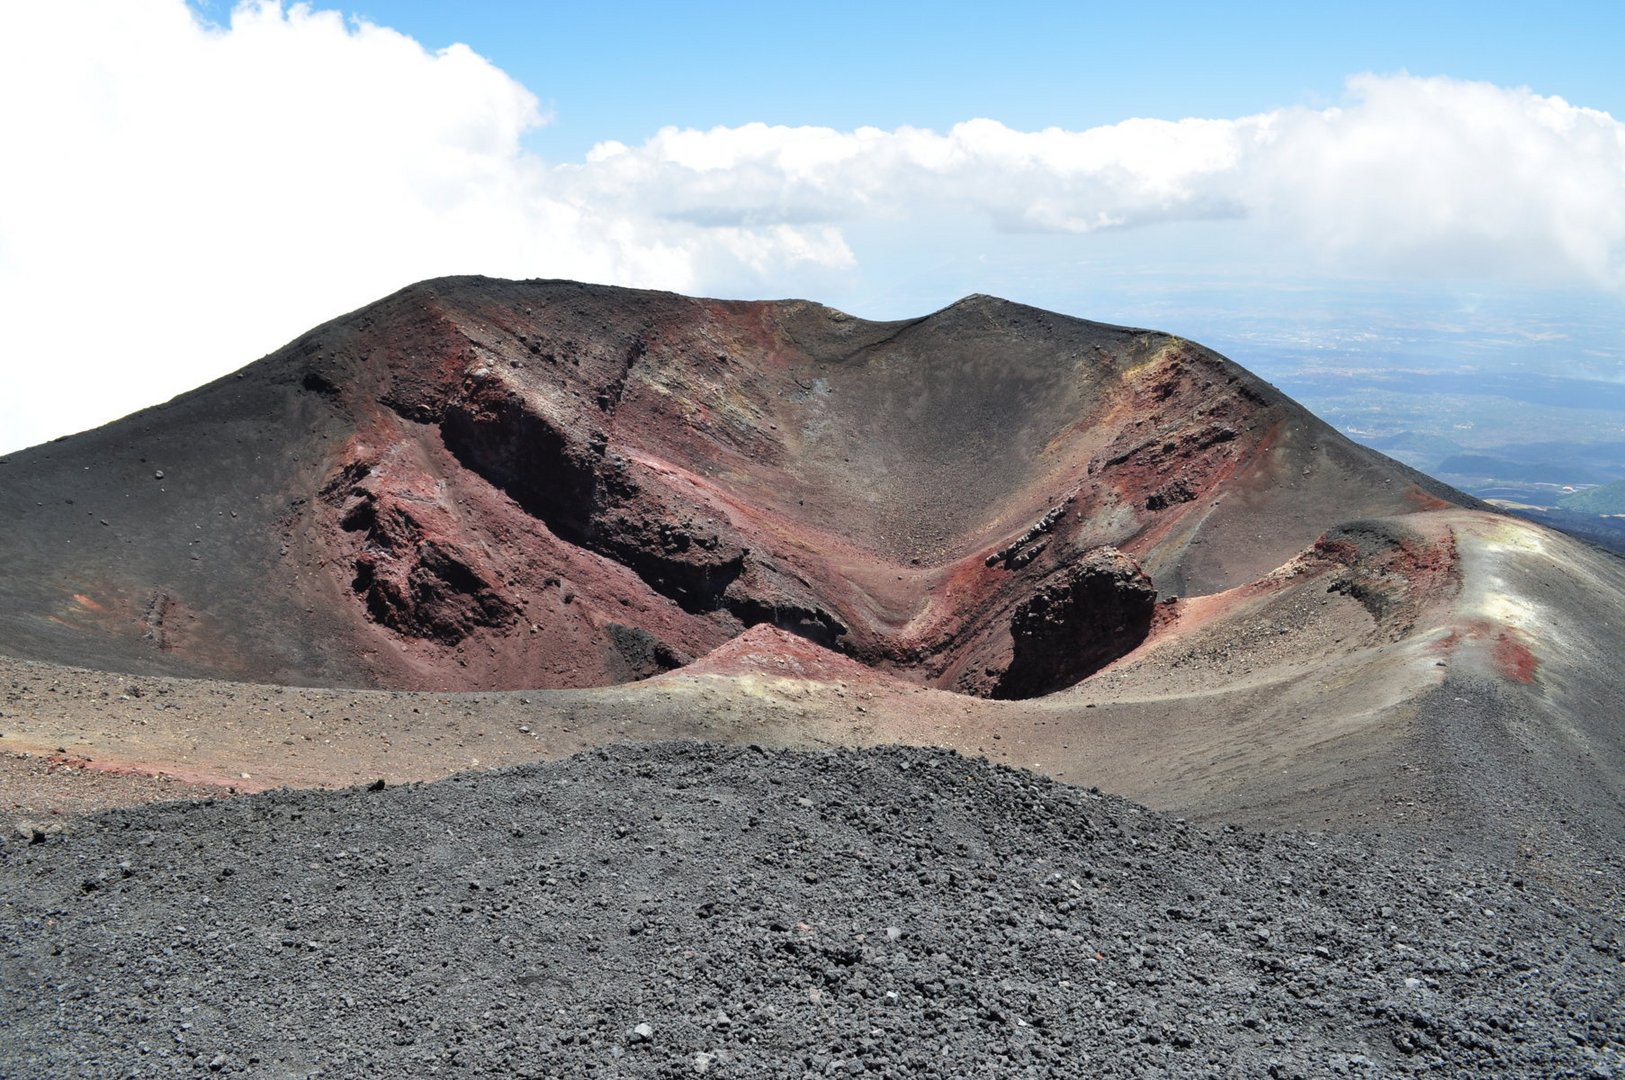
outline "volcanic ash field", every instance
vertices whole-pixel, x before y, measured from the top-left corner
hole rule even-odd
[[[901,749],[809,753],[657,743],[404,788],[293,792],[109,813],[45,844],[8,843],[3,932],[9,1032],[0,1055],[9,1076],[514,1074],[519,1075],[1136,1075],[1605,1075],[1621,1065],[1620,944],[1606,920],[1587,916],[1548,887],[1433,849],[1402,854],[1339,838],[1200,829],[1115,798],[940,751]]]

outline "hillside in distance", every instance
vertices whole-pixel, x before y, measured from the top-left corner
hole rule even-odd
[[[806,301],[728,302],[564,282],[453,278],[422,283],[320,327],[229,377],[103,428],[9,456],[0,470],[0,673],[8,682],[0,725],[8,750],[108,776],[160,773],[234,789],[422,779],[620,742],[679,737],[789,747],[906,743],[952,747],[1203,819],[1297,826],[1475,830],[1585,876],[1625,821],[1625,738],[1612,718],[1625,569],[1618,559],[1489,508],[1343,437],[1263,381],[1201,345],[1162,333],[1103,325],[976,295],[920,319],[873,323]]]
[[[1234,364],[1172,336],[1089,323],[978,295],[918,320],[872,324],[808,302],[735,303],[572,284],[463,279],[427,282],[319,328],[236,375],[102,429],[11,456],[0,479],[6,566],[0,645],[17,655],[117,669],[311,685],[458,690],[597,686],[630,681],[684,665],[755,625],[772,625],[913,682],[982,696],[1025,697],[1070,685],[1145,638],[1160,599],[1217,593],[1259,578],[1313,543],[1331,524],[1462,503],[1462,497],[1346,440]]]

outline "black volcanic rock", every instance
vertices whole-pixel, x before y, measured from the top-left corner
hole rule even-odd
[[[938,751],[897,749],[801,754],[666,743],[593,752],[564,763],[458,777],[431,785],[294,793],[105,814],[42,842],[0,845],[0,982],[8,1002],[0,1069],[8,1077],[263,1075],[723,1076],[1218,1075],[1329,1077],[1606,1075],[1625,1064],[1618,925],[1580,912],[1547,886],[1440,851],[1388,852],[1348,839],[1202,830],[1113,798]]]
[[[1008,667],[1000,674],[989,696],[1004,699],[1034,698],[1074,684],[1137,647],[1150,631],[1157,598],[1155,588],[1138,566],[1117,552],[1104,548],[1066,566],[1038,588],[1017,609],[1011,620],[1012,658]]]

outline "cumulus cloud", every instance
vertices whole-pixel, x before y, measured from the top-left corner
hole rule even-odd
[[[1289,108],[1236,119],[1132,120],[1083,131],[1018,132],[988,118],[966,121],[947,131],[746,127],[698,131],[667,128],[635,148],[608,142],[557,178],[604,204],[641,207],[673,220],[732,225],[833,223],[849,225],[868,219],[978,212],[1005,229],[1077,233],[1193,220],[1236,219],[1272,232],[1280,243],[1372,270],[1589,282],[1625,289],[1625,126],[1608,114],[1528,91],[1442,78],[1366,75],[1350,79],[1348,105],[1320,110]]]
[[[462,45],[434,52],[392,30],[301,5],[255,0],[211,26],[179,0],[90,0],[77,4],[12,4],[0,9],[0,136],[9,166],[0,172],[0,313],[8,340],[0,375],[0,450],[94,423],[187,389],[275,347],[313,324],[423,277],[452,273],[555,276],[725,294],[840,295],[869,257],[895,270],[915,245],[972,228],[1090,240],[1146,226],[1210,221],[1296,265],[1314,259],[1360,272],[1586,283],[1625,290],[1625,128],[1611,116],[1528,91],[1438,78],[1359,76],[1338,108],[1287,108],[1246,118],[1136,119],[1083,131],[1016,131],[992,119],[969,119],[947,130],[746,126],[706,130],[662,129],[640,144],[603,143],[578,162],[546,162],[523,149],[523,135],[546,120],[532,92]],[[567,104],[569,87],[541,88]]]
[[[0,12],[0,135],[8,163],[0,172],[0,316],[7,338],[0,370],[0,452],[109,419],[191,388],[274,348],[312,325],[425,277],[454,273],[572,277],[686,290],[725,279],[745,288],[803,262],[838,268],[851,258],[836,230],[744,230],[655,221],[636,210],[596,203],[553,183],[546,165],[521,149],[522,135],[545,120],[532,93],[463,45],[432,52],[395,31],[300,5],[285,8],[271,0],[239,6],[224,27],[205,24],[179,0],[110,0],[76,4],[7,4]]]
[[[1236,169],[1240,138],[1233,122],[1133,120],[1077,133],[1055,129],[1032,133],[1015,131],[993,120],[977,119],[957,124],[945,134],[909,128],[888,132],[866,127],[850,133],[812,127],[790,128],[756,124],[704,131],[664,129],[637,148],[609,142],[594,148],[583,166],[560,169],[558,179],[602,202],[645,207],[667,218],[737,225],[838,222],[975,209],[1006,228],[1080,232],[1181,218],[1240,215],[1233,193],[1207,181]]]

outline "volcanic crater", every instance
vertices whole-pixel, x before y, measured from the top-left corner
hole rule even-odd
[[[319,327],[233,375],[106,427],[0,458],[0,675],[10,675],[2,734],[16,761],[112,775],[157,773],[232,788],[424,779],[617,742],[691,738],[797,748],[902,743],[950,747],[1205,819],[1295,827],[1377,827],[1395,820],[1493,830],[1518,851],[1534,828],[1582,867],[1625,807],[1625,737],[1611,720],[1625,563],[1549,530],[1507,517],[1342,436],[1240,366],[1193,342],[974,295],[917,320],[870,322],[808,301],[729,302],[566,282],[451,278],[424,282]]]
[[[920,319],[873,323],[806,301],[734,302],[558,282],[452,278],[425,282],[331,322],[218,382],[96,430],[0,458],[0,790],[13,827],[0,838],[0,983],[18,1004],[0,1062],[6,1075],[385,1074],[467,1068],[499,1075],[774,1075],[1124,1072],[1178,1075],[1611,1075],[1623,1068],[1618,970],[1625,873],[1624,560],[1503,514],[1347,440],[1259,379],[1194,342],[973,296]],[[199,802],[79,816],[183,795]]]
[[[592,687],[637,680],[682,667],[753,626],[774,626],[907,682],[985,698],[1033,698],[1074,684],[1139,647],[1178,596],[1218,593],[1251,582],[1317,541],[1333,501],[1343,517],[1380,517],[1463,501],[1454,493],[1344,439],[1262,382],[1211,351],[1167,334],[1097,324],[977,295],[921,319],[873,323],[810,302],[727,302],[558,282],[460,278],[427,282],[315,330],[234,376],[94,434],[89,470],[42,448],[12,458],[12,511],[38,531],[40,591],[11,610],[8,636],[25,655],[60,657],[64,631],[92,632],[91,659],[119,670],[213,675],[314,685],[469,690]],[[233,433],[226,453],[202,432],[218,423]]]

